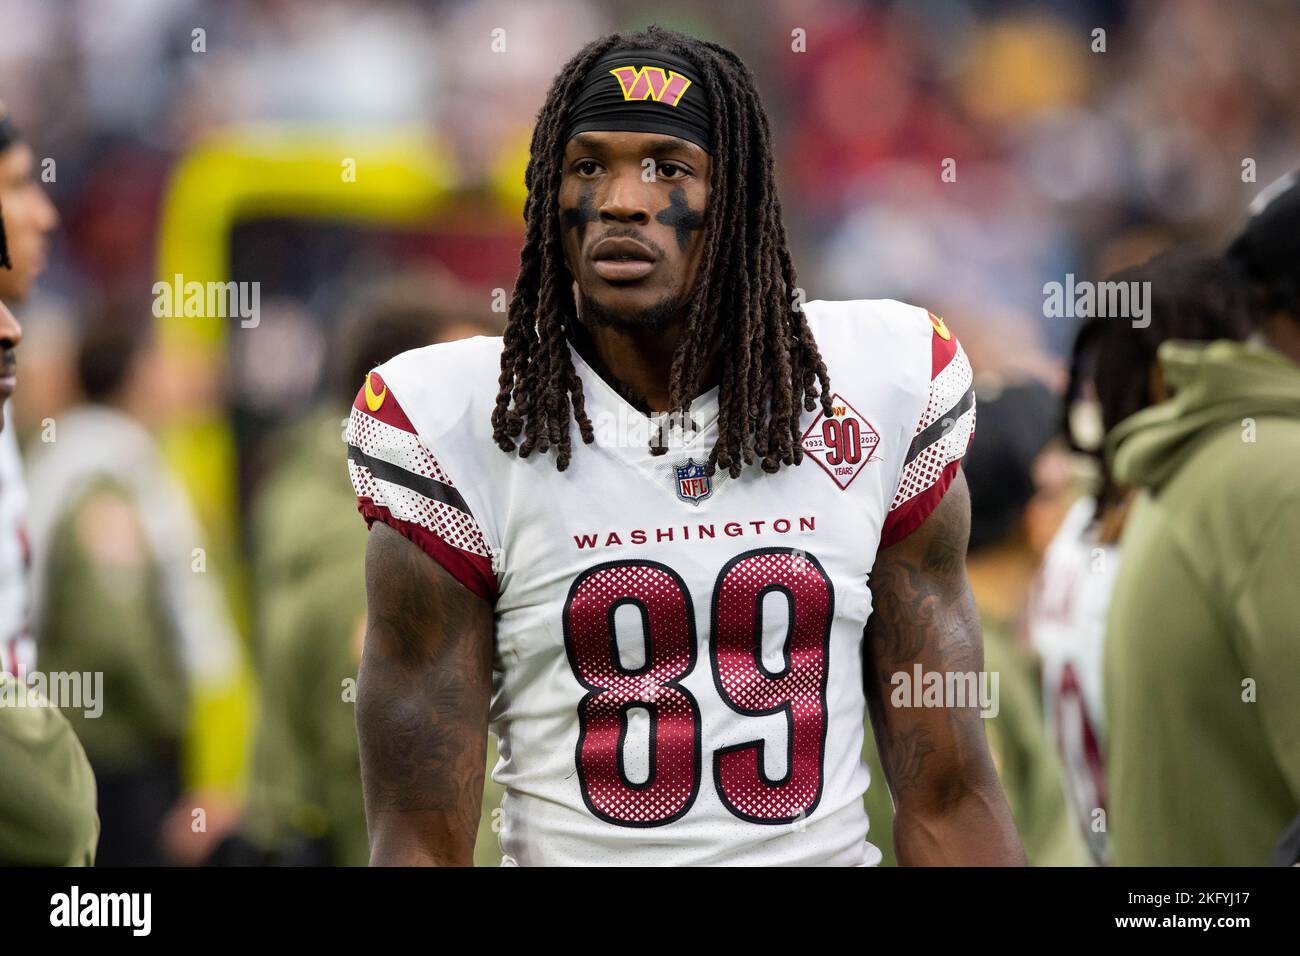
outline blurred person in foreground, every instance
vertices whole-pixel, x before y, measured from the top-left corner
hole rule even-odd
[[[166,369],[153,342],[151,313],[147,303],[131,306],[111,305],[90,316],[78,347],[77,368],[83,402],[58,417],[56,438],[31,458],[34,625],[45,669],[102,675],[104,703],[100,715],[89,717],[74,708],[66,711],[96,772],[102,828],[98,862],[103,865],[150,865],[174,862],[161,845],[160,828],[168,812],[181,806],[204,809],[205,837],[216,839],[222,828],[221,811],[210,799],[181,801],[192,695],[200,684],[223,681],[236,661],[236,638],[222,596],[206,567],[201,536],[187,496],[167,468],[153,433],[169,410]]]
[[[37,278],[46,266],[48,235],[58,224],[58,216],[35,175],[36,163],[32,148],[23,140],[4,104],[0,100],[0,205],[5,209],[7,246],[4,268],[0,268],[0,301],[13,306],[26,300]],[[0,673],[28,674],[35,665],[35,647],[30,637],[29,616],[32,597],[29,590],[30,549],[26,525],[27,494],[11,410],[6,402],[3,412],[5,421],[0,438]]]
[[[354,496],[339,457],[348,406],[371,368],[409,349],[499,331],[478,321],[451,281],[386,280],[366,292],[335,329],[325,397],[300,420],[286,427],[277,444],[281,450],[256,498],[253,522],[259,637],[256,659],[260,697],[245,834],[255,850],[254,863],[365,866],[369,859],[353,702],[366,612],[364,562],[366,530],[350,511]],[[500,803],[500,788],[489,781],[485,789],[480,864],[493,862],[492,812]]]
[[[1061,454],[1051,443],[1056,427],[1056,399],[1042,383],[1029,379],[978,383],[979,436],[973,441],[964,466],[971,489],[972,527],[967,566],[984,634],[984,666],[989,694],[984,720],[991,754],[1031,866],[1078,866],[1086,863],[1086,852],[1068,811],[1060,762],[1046,732],[1038,686],[1036,658],[1016,640],[1033,573],[1057,515],[1057,472],[1047,460]],[[878,836],[892,827],[893,808],[885,788],[870,788],[865,799],[873,834]],[[880,759],[870,738],[863,756],[878,774]],[[893,864],[893,853],[886,847],[885,862]]]
[[[1104,652],[1107,792],[1111,846],[1116,865],[1267,865],[1300,809],[1300,591],[1295,582],[1300,549],[1300,210],[1300,187],[1294,174],[1261,193],[1247,225],[1226,256],[1248,281],[1255,332],[1246,342],[1167,342],[1159,348],[1159,376],[1173,397],[1123,420],[1106,439],[1106,455],[1116,482],[1142,489],[1124,524],[1121,571],[1116,578],[1107,623]]]
[[[12,674],[0,672],[0,866],[65,865],[92,865],[98,836],[95,781],[89,762],[67,719],[44,697]],[[22,339],[22,329],[0,295],[0,402],[6,405],[16,386],[16,350]],[[3,212],[0,202],[0,275],[11,268]],[[0,416],[0,430],[6,421]]]
[[[1105,622],[1120,563],[1119,539],[1135,489],[1117,482],[1102,453],[1103,441],[1123,419],[1170,396],[1156,360],[1158,346],[1169,339],[1194,341],[1241,340],[1249,333],[1245,288],[1236,270],[1217,257],[1186,250],[1173,250],[1110,276],[1109,282],[1143,284],[1149,291],[1145,326],[1135,325],[1129,317],[1102,316],[1089,318],[1078,328],[1072,350],[1062,424],[1072,449],[1094,464],[1090,490],[1074,502],[1046,551],[1029,607],[1028,627],[1031,640],[1042,661],[1043,698],[1051,736],[1064,764],[1072,816],[1087,842],[1093,862],[1102,866],[1110,861],[1106,817],[1105,733],[1102,674]]]
[[[0,674],[0,803],[0,866],[93,866],[99,833],[95,776],[85,753],[68,719],[46,697],[11,674]]]
[[[526,175],[525,236],[504,335],[414,349],[372,371],[356,398],[347,432],[349,468],[366,523],[368,615],[356,708],[372,864],[465,865],[474,859],[489,727],[499,736],[503,862],[522,865],[877,864],[862,803],[870,772],[860,759],[868,707],[897,805],[894,840],[901,863],[1019,865],[1025,861],[974,703],[894,708],[888,701],[891,672],[982,667],[980,627],[964,566],[970,503],[960,465],[975,424],[970,362],[945,322],[924,309],[889,300],[804,301],[786,241],[767,118],[751,71],[728,49],[657,28],[594,40],[560,69],[537,118]]]

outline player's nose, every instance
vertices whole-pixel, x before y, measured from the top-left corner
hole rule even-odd
[[[44,233],[51,232],[60,225],[60,216],[55,206],[43,189],[37,189],[38,214],[37,219],[39,226]]]
[[[612,181],[599,210],[601,221],[608,223],[622,222],[644,225],[650,221],[649,198],[651,194],[639,174],[628,174],[616,178]]]
[[[0,349],[13,348],[20,344],[22,337],[22,329],[15,317],[5,304],[0,300]]]

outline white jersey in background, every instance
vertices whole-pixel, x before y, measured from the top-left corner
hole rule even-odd
[[[507,864],[875,864],[862,800],[870,776],[860,757],[864,734],[863,629],[872,608],[868,579],[878,548],[903,538],[932,512],[953,478],[972,434],[975,416],[971,366],[940,318],[893,301],[814,302],[804,306],[831,380],[833,415],[805,412],[801,425],[806,461],[771,475],[749,468],[737,479],[703,473],[717,436],[718,389],[695,400],[690,413],[699,427],[690,441],[658,458],[649,454],[650,419],[633,409],[571,349],[598,443],[575,446],[570,467],[559,473],[551,456],[504,454],[493,441],[490,422],[500,370],[501,338],[480,337],[406,352],[371,373],[357,398],[347,432],[351,476],[366,520],[385,522],[419,545],[468,588],[493,603],[495,614],[494,690],[490,714],[501,758],[492,776],[506,788],[501,846]]]
[[[1071,507],[1047,550],[1029,604],[1027,619],[1032,643],[1041,658],[1045,714],[1051,734],[1061,755],[1069,799],[1096,863],[1105,865],[1110,860],[1103,817],[1096,813],[1106,809],[1104,705],[1102,695],[1103,649],[1106,619],[1119,563],[1119,550],[1114,546],[1098,544],[1093,517],[1097,502],[1085,496]]]
[[[9,406],[5,404],[4,411],[4,429],[0,437],[0,670],[23,678],[35,668],[35,647],[30,635],[29,620],[30,603],[29,584],[30,549],[26,526],[27,496],[23,476],[21,458]]]

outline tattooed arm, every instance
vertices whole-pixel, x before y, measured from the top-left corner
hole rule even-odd
[[[494,622],[489,604],[463,586],[418,547],[387,526],[376,522],[370,532],[366,558],[368,619],[358,684],[357,719],[364,798],[372,865],[471,865],[480,815],[485,766]]]
[[[960,471],[938,506],[918,529],[878,555],[870,577],[874,608],[866,629],[865,670],[866,692],[876,740],[895,805],[894,842],[901,865],[1024,865],[1025,857],[989,753],[977,701],[967,708],[895,706],[890,697],[896,689],[890,677],[901,672],[914,684],[914,665],[919,664],[923,673],[978,672],[984,667],[981,630],[964,563],[970,523],[969,492]]]

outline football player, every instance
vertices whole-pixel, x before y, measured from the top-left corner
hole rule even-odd
[[[0,199],[7,216],[7,268],[0,268],[0,302],[15,304],[26,299],[35,280],[45,267],[48,235],[58,225],[58,215],[34,175],[35,157],[29,145],[22,139],[3,102],[0,102]],[[5,406],[6,426],[0,436],[0,672],[8,671],[22,676],[34,667],[34,647],[29,634],[28,568],[30,559],[25,520],[27,497],[18,445],[9,408]]]
[[[1103,439],[1125,418],[1169,396],[1155,356],[1161,343],[1170,339],[1202,341],[1245,338],[1248,328],[1244,285],[1235,271],[1217,257],[1174,250],[1109,277],[1111,282],[1145,283],[1150,290],[1148,324],[1137,328],[1129,319],[1103,316],[1087,319],[1075,335],[1065,402],[1065,430],[1073,448],[1096,462],[1096,491],[1075,501],[1047,549],[1027,611],[1027,628],[1042,663],[1043,699],[1048,726],[1061,754],[1070,805],[1096,864],[1109,863],[1106,819],[1105,733],[1101,677],[1106,615],[1120,565],[1119,538],[1134,491],[1116,480],[1101,455]]]
[[[5,303],[5,297],[0,294],[0,404],[6,406],[16,387],[16,350],[22,339],[22,330],[18,322]],[[0,274],[10,271],[12,267],[3,215],[4,207],[0,201]],[[4,429],[5,421],[0,417],[0,430]]]
[[[749,69],[729,50],[655,28],[594,41],[561,69],[538,116],[526,175],[525,240],[504,335],[417,349],[368,374],[348,425],[349,469],[370,532],[367,551],[368,618],[356,709],[372,864],[463,864],[472,860],[489,723],[501,743],[494,778],[506,788],[499,838],[506,864],[875,864],[862,798],[870,779],[860,756],[868,705],[897,811],[894,842],[901,864],[1023,864],[1024,857],[989,754],[977,701],[926,707],[919,691],[896,703],[899,678],[981,671],[981,633],[964,566],[970,503],[959,465],[975,425],[971,366],[941,318],[894,301],[805,302],[787,249],[766,116]]]
[[[99,831],[94,775],[83,750],[67,719],[36,691],[28,689],[21,679],[0,669],[0,765],[6,769],[0,775],[0,866],[31,865],[92,865]],[[0,403],[6,403],[16,387],[15,350],[23,338],[21,328],[0,295]],[[0,276],[12,269],[3,218],[0,214]],[[6,425],[0,416],[0,430]]]

